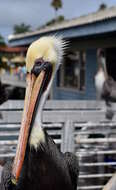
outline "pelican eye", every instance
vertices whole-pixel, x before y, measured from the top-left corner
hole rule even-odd
[[[32,73],[37,77],[40,73],[42,70],[46,71],[51,69],[52,65],[50,62],[45,61],[41,58],[36,60],[32,70],[31,73]]]

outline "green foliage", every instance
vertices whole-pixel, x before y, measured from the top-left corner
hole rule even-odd
[[[100,3],[99,10],[103,10],[107,8],[107,5],[104,3],[102,3],[101,5]]]
[[[18,34],[27,32],[31,31],[31,26],[29,25],[27,25],[23,23],[19,24],[18,26],[18,24],[14,25],[13,30],[14,30],[14,34]]]
[[[64,16],[61,15],[59,16],[55,19],[53,19],[47,22],[46,25],[47,26],[53,25],[54,24],[59,23],[63,21],[64,21]]]
[[[59,22],[65,21],[64,20],[64,16],[63,15],[59,15],[56,21]]]
[[[6,45],[5,42],[4,38],[1,34],[0,37],[0,46],[5,46]]]
[[[60,0],[52,0],[51,5],[52,7],[53,5],[53,7],[56,11],[61,8],[62,8],[62,1]]]

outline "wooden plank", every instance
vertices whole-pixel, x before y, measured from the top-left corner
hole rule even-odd
[[[54,130],[50,131],[52,130],[47,130],[48,134],[52,136],[56,135],[55,136],[57,135],[60,136],[62,135],[62,132],[57,130]]]
[[[108,138],[110,137],[104,138],[81,138],[77,137],[76,140],[77,145],[78,144],[82,144],[93,143],[111,143],[116,142],[116,138]]]
[[[101,185],[92,185],[90,186],[81,186],[77,187],[77,190],[91,190],[94,189],[92,190],[100,189],[100,190],[105,186]]]
[[[3,130],[19,130],[21,125],[22,124],[16,124],[18,123],[14,124],[10,124],[6,123],[7,124],[1,123],[0,124],[0,128],[1,132]],[[52,128],[54,131],[55,129],[60,130],[62,128],[63,124],[64,123],[44,123],[43,122],[42,127],[47,129],[50,130]]]
[[[101,122],[108,121],[105,117],[104,112],[100,111],[93,112],[87,111],[60,111],[59,112],[55,111],[44,111],[43,117],[43,121],[46,122],[51,122],[49,121],[56,122],[64,122],[68,120],[70,120],[74,122],[84,122],[91,121],[96,122],[100,121]],[[116,121],[116,114],[113,118],[112,122],[115,121]]]
[[[94,178],[107,178],[112,177],[113,173],[106,173],[108,174],[102,173],[104,174],[91,174],[83,175],[79,175],[79,178],[85,178],[89,179]]]
[[[44,111],[43,114],[43,122],[58,122],[64,122],[68,120],[72,120],[74,122],[89,122],[87,121],[95,122],[95,123],[99,121],[100,122],[104,122],[109,121],[109,120],[105,118],[105,116],[104,112],[100,111],[93,112],[89,111]],[[19,112],[13,111],[2,111],[2,119],[0,119],[0,123],[19,123],[21,122],[22,112],[23,111],[17,111]],[[113,118],[112,122],[116,121],[116,114]]]
[[[0,146],[3,145],[1,146],[10,145],[17,145],[17,140],[4,140],[0,141]]]
[[[45,109],[50,110],[105,110],[105,106],[106,108],[104,101],[98,101],[92,100],[94,101],[90,100],[91,101],[87,100],[81,100],[83,101],[77,100],[69,100],[71,101],[67,100],[47,100],[45,106],[44,110]],[[24,101],[20,100],[16,101],[18,100],[10,100],[6,102],[0,106],[0,110],[6,110],[10,109],[11,110],[15,109],[19,110],[23,109],[24,105]],[[116,104],[114,104],[114,108],[116,111]]]
[[[93,123],[91,118],[91,121],[83,123],[79,122],[80,123],[74,123],[74,127],[78,129],[78,128],[82,127],[80,128],[84,127],[89,128],[93,128],[94,131],[96,127],[97,128],[100,127],[100,128],[105,127],[115,127],[116,129],[116,123],[114,120],[110,121],[111,120],[106,120],[106,122],[102,123],[100,123],[99,119],[98,121],[94,123],[94,121]]]
[[[115,155],[116,154],[116,150],[105,150],[101,151],[99,150],[95,151],[97,150],[90,151],[85,149],[83,152],[78,150],[77,148],[77,152],[75,147],[76,155],[79,157],[83,157],[81,156],[86,157],[89,155],[95,155],[93,154],[98,155],[98,154],[101,155],[108,155],[112,154],[110,155],[114,154]],[[85,153],[86,153],[86,154],[85,155]]]
[[[7,154],[0,154],[0,159],[5,158],[10,158],[11,156],[11,158],[15,156],[15,153],[7,153],[9,154],[5,153]]]
[[[0,132],[0,138],[3,137],[13,136],[18,137],[19,133],[19,130],[18,132],[14,131],[2,131],[4,132]],[[61,135],[62,134],[60,130],[47,130],[48,134],[51,135]]]
[[[18,132],[14,131],[11,132],[7,131],[3,131],[5,132],[0,132],[0,139],[2,137],[13,136],[17,136],[17,138],[19,134],[19,130]]]
[[[59,128],[59,129],[63,127],[63,123],[58,123],[54,122],[50,123],[51,122],[48,123],[44,123],[41,125],[45,128],[50,128],[48,129],[53,128]]]
[[[8,145],[17,145],[17,140],[0,140],[0,146],[3,145],[1,146]],[[54,139],[55,143],[57,144],[61,144],[61,139]]]
[[[116,162],[97,162],[99,163],[96,162],[94,163],[80,163],[79,166],[89,167],[100,166],[102,167],[107,166],[116,166]]]

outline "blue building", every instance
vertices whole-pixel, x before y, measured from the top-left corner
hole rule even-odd
[[[89,14],[75,19],[64,21],[58,24],[47,26],[36,31],[18,35],[13,35],[9,37],[9,42],[11,46],[27,46],[35,40],[42,36],[49,35],[54,35],[63,36],[63,38],[69,41],[69,47],[66,55],[64,59],[64,63],[59,70],[56,77],[50,94],[51,98],[56,99],[78,99],[83,100],[92,99],[96,99],[96,93],[94,83],[94,77],[97,70],[98,65],[97,60],[97,53],[100,48],[104,49],[107,66],[109,74],[113,76],[116,80],[116,7],[112,7],[107,9],[99,11],[95,13]]]

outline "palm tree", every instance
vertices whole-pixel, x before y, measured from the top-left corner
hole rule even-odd
[[[55,11],[55,17],[57,20],[57,13],[58,9],[62,8],[62,1],[60,0],[52,0],[51,5],[54,9]]]
[[[27,25],[23,23],[19,24],[18,26],[18,24],[14,25],[13,30],[14,30],[14,34],[24,33],[27,32],[31,31],[31,26],[29,25]]]
[[[103,10],[107,8],[107,5],[104,3],[102,3],[101,5],[100,3],[99,10]]]

